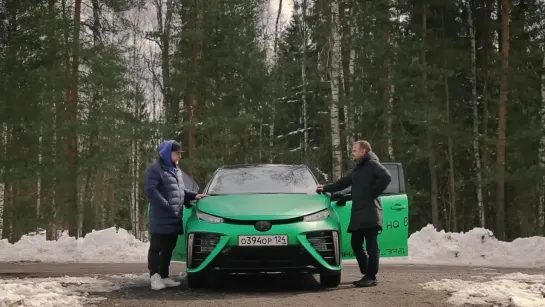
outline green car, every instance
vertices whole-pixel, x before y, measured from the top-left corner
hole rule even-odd
[[[337,287],[341,280],[342,260],[354,259],[350,245],[350,234],[346,232],[351,212],[350,188],[331,195],[316,193],[317,180],[309,168],[303,165],[263,164],[226,166],[216,170],[203,192],[211,196],[185,207],[183,214],[184,235],[180,236],[172,260],[186,262],[188,283],[191,288],[205,286],[209,277],[221,274],[282,272],[320,274],[320,284],[325,287]],[[407,256],[408,220],[408,204],[401,164],[382,163],[391,171],[392,181],[382,198],[384,214],[384,230],[379,237],[382,257]],[[184,172],[183,179],[187,187],[195,191],[199,189],[196,183]]]

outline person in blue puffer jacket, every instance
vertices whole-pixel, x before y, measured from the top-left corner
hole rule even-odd
[[[144,181],[144,192],[150,203],[149,219],[150,229],[150,245],[148,255],[148,268],[150,272],[151,289],[159,290],[169,287],[179,286],[181,283],[169,278],[169,270],[172,254],[175,248],[179,235],[183,234],[182,214],[184,202],[202,198],[208,195],[195,193],[186,189],[182,177],[182,173],[178,167],[178,162],[181,158],[182,149],[180,144],[172,139],[161,143],[158,147],[159,158],[150,164],[146,170]]]

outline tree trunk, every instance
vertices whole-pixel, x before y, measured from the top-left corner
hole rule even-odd
[[[177,128],[180,123],[180,103],[178,99],[174,97],[173,88],[171,79],[170,68],[171,61],[170,48],[172,23],[174,8],[174,0],[166,0],[166,10],[164,24],[161,16],[158,20],[161,24],[160,28],[161,30],[161,66],[163,87],[163,91],[165,110],[167,110],[166,115],[167,122],[176,126]],[[162,14],[162,1],[158,1],[156,5],[157,7],[157,15]]]
[[[479,141],[480,137],[479,128],[479,120],[477,94],[477,72],[476,53],[475,30],[472,15],[472,9],[469,0],[465,1],[466,6],[471,48],[471,93],[473,116],[473,146],[475,169],[476,178],[477,206],[479,217],[480,226],[485,228],[485,215],[483,199],[482,178],[480,147]]]
[[[395,159],[394,157],[392,135],[392,127],[393,105],[393,90],[396,88],[390,84],[390,53],[387,51],[384,53],[383,66],[383,103],[384,109],[383,113],[384,135],[386,140],[384,142],[384,154],[388,156],[389,161],[393,161]],[[385,32],[384,32],[386,48],[391,51],[390,44],[390,36],[391,36],[389,23],[385,28]],[[389,5],[388,7],[388,13],[389,11]]]
[[[332,150],[332,168],[333,180],[338,180],[342,175],[342,161],[341,138],[339,120],[339,86],[340,70],[342,69],[341,48],[341,43],[339,27],[339,5],[338,0],[333,0],[330,2],[331,8],[331,36],[330,40],[331,50],[331,58],[330,75],[331,95],[330,118],[331,128]]]
[[[43,139],[43,125],[40,121],[39,135],[38,140],[38,171],[37,175],[36,196],[36,206],[35,210],[36,218],[36,231],[38,234],[38,228],[40,228],[42,219],[41,220],[42,200],[42,176],[43,162],[44,164],[43,157],[44,146]]]
[[[87,167],[84,194],[83,200],[81,204],[83,215],[80,219],[82,236],[93,230],[96,218],[94,207],[94,196],[96,176],[96,169],[92,167]],[[92,159],[96,157],[99,153],[99,125],[95,124],[100,120],[99,113],[101,98],[101,83],[99,82],[93,92],[89,107],[89,116],[88,121],[92,126],[90,130],[89,141],[87,152],[87,156]],[[101,16],[99,0],[92,0],[93,18],[93,47],[96,53],[102,52],[103,46],[101,36],[101,31],[100,16]],[[99,76],[100,71],[93,72]]]
[[[498,129],[497,150],[496,169],[498,177],[496,192],[496,228],[495,235],[500,241],[505,239],[505,163],[507,110],[508,94],[509,44],[509,25],[510,5],[509,0],[502,0],[501,28],[502,32],[501,41],[501,69],[500,94],[498,116]]]
[[[448,81],[447,62],[447,57],[445,52],[443,52],[443,59],[445,72],[443,76],[444,84],[446,108],[446,114],[448,134],[447,136],[449,172],[449,197],[450,209],[452,224],[452,231],[457,231],[458,227],[457,218],[457,205],[454,162],[454,153],[453,155],[454,148],[452,132],[454,128],[451,126],[451,106],[449,85]],[[444,10],[442,10],[441,20],[442,24],[442,28],[443,50],[445,51],[447,47],[445,44],[445,33]]]
[[[487,213],[491,211],[489,206],[491,197],[491,190],[488,183],[490,169],[489,128],[489,122],[488,124],[489,114],[488,106],[489,100],[489,87],[490,71],[489,66],[490,48],[491,22],[492,24],[491,15],[494,0],[484,0],[484,9],[485,27],[483,36],[484,38],[482,52],[483,56],[482,58],[484,70],[482,96],[483,101],[481,130],[482,129],[481,145],[482,169],[481,167],[483,184],[483,206],[485,213],[485,217],[490,222],[490,214]]]
[[[68,123],[68,130],[67,147],[68,165],[67,192],[65,217],[67,220],[69,235],[76,237],[78,236],[78,223],[81,212],[79,211],[78,202],[78,144],[77,121],[78,99],[79,73],[80,24],[81,8],[82,0],[75,0],[74,17],[74,31],[73,31],[71,55],[72,61],[68,60],[70,67],[69,73],[70,77],[69,82],[66,110]]]
[[[433,151],[433,139],[432,134],[433,128],[428,122],[427,141],[427,149],[429,157],[428,160],[428,164],[430,175],[430,183],[431,187],[430,191],[430,195],[432,214],[432,222],[435,228],[439,230],[442,229],[439,218],[439,211],[437,195],[438,195],[438,185],[437,180],[435,155]],[[421,59],[421,63],[423,71],[423,99],[426,106],[429,102],[428,97],[427,62],[426,53],[427,44],[426,39],[427,35],[427,6],[424,2],[423,6],[422,19],[422,36]]]
[[[303,146],[302,146],[304,155],[302,160],[308,163],[308,144],[309,140],[308,127],[308,121],[307,98],[307,86],[306,69],[307,63],[306,59],[307,53],[307,29],[306,20],[307,0],[302,0],[302,14],[301,29],[302,33],[301,56],[301,68],[302,90],[302,110],[303,134]]]
[[[5,186],[5,181],[6,171],[4,163],[0,167],[0,240],[3,239],[4,214],[5,196],[6,191]],[[7,136],[7,127],[3,122],[0,126],[0,154],[4,157],[6,156]]]
[[[194,79],[190,81],[190,86],[188,90],[188,96],[186,100],[186,110],[187,112],[185,120],[189,123],[188,140],[188,157],[190,161],[194,161],[196,150],[196,111],[197,103],[196,99],[197,91],[197,80]],[[191,51],[190,60],[191,70],[196,76],[197,68],[197,57],[199,53],[199,43],[196,38],[192,38],[191,43]],[[193,30],[197,32],[200,28],[202,15],[201,7],[197,7],[196,17]],[[195,176],[194,163],[191,163],[188,172],[191,177]],[[200,3],[197,0],[196,3]]]
[[[351,9],[350,24],[350,39],[351,43],[349,56],[348,71],[349,88],[348,93],[349,94],[344,96],[349,98],[346,103],[350,108],[350,114],[347,128],[346,126],[348,137],[349,142],[348,146],[351,146],[355,139],[355,122],[357,119],[355,109],[354,99],[355,71],[356,49],[357,23],[357,15],[356,2],[355,0]],[[351,152],[351,148],[347,148],[349,154]]]
[[[276,116],[276,105],[274,97],[271,103],[271,120],[269,126],[269,152],[270,150],[269,158],[269,162],[273,164],[275,154],[273,149],[274,145],[275,124]],[[283,4],[282,0],[279,0],[278,10],[275,23],[274,41],[274,45],[273,54],[275,65],[276,65],[278,56],[277,51],[279,36],[278,28],[282,10],[282,4]]]
[[[541,77],[541,107],[540,111],[541,129],[542,129],[540,141],[539,154],[539,165],[542,172],[545,172],[545,43],[543,49],[543,57]],[[542,176],[541,181],[538,214],[538,221],[540,229],[543,234],[545,223],[545,176]]]

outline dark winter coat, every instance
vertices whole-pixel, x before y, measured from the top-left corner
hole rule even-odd
[[[182,222],[183,206],[184,202],[195,199],[196,193],[186,189],[182,178],[182,172],[172,163],[171,156],[172,141],[165,141],[159,145],[158,149],[160,156],[158,160],[150,164],[146,170],[144,181],[144,192],[150,203],[149,221],[151,234],[183,234]]]
[[[378,157],[372,152],[370,152],[362,158],[352,170],[351,172],[334,183],[324,186],[324,192],[334,192],[339,191],[351,186],[352,200],[352,205],[350,222],[347,231],[352,232],[363,229],[372,228],[377,228],[382,230],[383,218],[383,209],[379,197],[388,186],[391,181],[391,173],[380,163]]]

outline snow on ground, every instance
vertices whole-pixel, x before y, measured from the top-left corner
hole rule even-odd
[[[476,228],[465,233],[448,233],[443,231],[437,232],[431,224],[412,234],[409,239],[409,257],[385,258],[381,259],[381,263],[478,266],[499,267],[545,267],[545,237],[520,238],[510,242],[503,242],[496,239],[491,231],[481,228]],[[149,244],[138,240],[124,229],[113,227],[87,234],[84,238],[75,239],[68,236],[66,232],[56,241],[46,241],[44,232],[34,235],[23,236],[20,241],[12,245],[5,240],[0,241],[0,262],[34,261],[45,262],[143,262],[147,262],[147,252]],[[342,263],[355,263],[349,260]]]
[[[32,261],[47,262],[75,262],[79,263],[90,262],[99,263],[120,262],[146,262],[149,243],[145,243],[137,239],[127,231],[121,228],[118,230],[114,227],[106,229],[92,232],[88,234],[83,238],[76,239],[69,236],[65,231],[57,241],[46,241],[45,233],[23,236],[19,241],[14,244],[10,244],[5,239],[0,241],[0,262]]]
[[[486,266],[491,267],[521,267],[528,268],[545,267],[545,238],[537,236],[517,239],[511,242],[503,242],[495,238],[490,230],[479,228],[475,228],[465,233],[450,233],[442,231],[438,232],[431,224],[412,234],[408,240],[409,257],[386,258],[381,259],[381,263],[415,264],[438,265]]]
[[[455,305],[460,306],[465,304],[474,305],[484,305],[518,307],[541,307],[545,306],[545,275],[530,275],[519,273],[515,273],[505,275],[492,277],[489,281],[468,281],[456,279],[450,279],[436,280],[426,283],[420,284],[426,289],[442,291],[442,290],[450,292],[451,296],[448,301]]]
[[[0,306],[39,307],[81,307],[85,305],[83,304],[96,302],[105,299],[98,296],[89,296],[90,293],[97,294],[114,291],[123,287],[149,283],[147,276],[143,275],[126,274],[122,275],[105,276],[111,280],[100,279],[91,277],[76,277],[48,278],[0,279]]]

